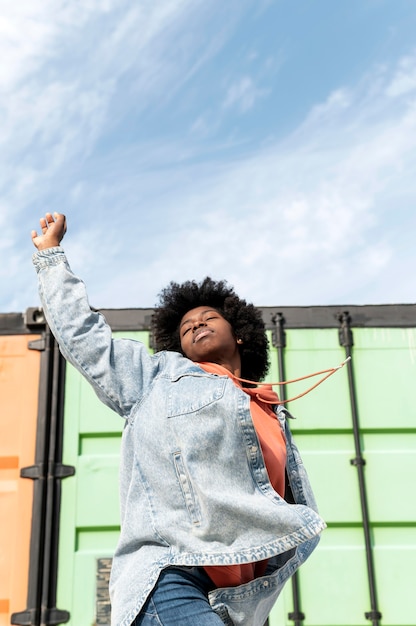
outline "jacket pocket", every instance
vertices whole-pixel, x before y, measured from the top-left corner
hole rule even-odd
[[[186,507],[193,525],[198,526],[201,524],[201,511],[194,491],[192,486],[191,481],[182,458],[181,452],[179,451],[173,453],[173,457],[177,476],[180,486]]]
[[[169,390],[167,404],[167,417],[173,417],[196,412],[221,399],[224,394],[227,377],[223,377],[201,374],[188,374],[175,379],[171,380]]]

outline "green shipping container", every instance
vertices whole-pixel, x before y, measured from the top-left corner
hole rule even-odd
[[[412,385],[416,375],[416,305],[383,305],[359,307],[271,307],[262,309],[270,341],[270,381],[290,380],[309,373],[328,369],[351,357],[346,366],[310,393],[287,405],[294,417],[291,426],[312,482],[320,511],[328,525],[315,552],[284,590],[269,618],[269,626],[366,626],[411,626],[416,624],[412,596],[416,581],[416,510],[413,481],[416,471],[416,411]],[[100,403],[89,386],[73,368],[68,365],[62,388],[62,468],[75,468],[75,475],[62,481],[54,538],[58,549],[56,569],[57,589],[50,582],[52,607],[73,626],[108,626],[110,610],[107,587],[112,554],[119,534],[118,479],[119,450],[123,421]],[[135,338],[149,346],[150,309],[103,311],[116,336]],[[318,378],[286,385],[280,391],[281,398],[290,398],[303,392]]]

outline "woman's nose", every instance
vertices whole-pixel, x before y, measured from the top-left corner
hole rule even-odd
[[[204,320],[200,319],[201,320],[196,320],[193,325],[193,329],[194,331],[201,327],[206,325],[206,322]]]

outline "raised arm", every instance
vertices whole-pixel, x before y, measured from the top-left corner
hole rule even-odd
[[[104,316],[90,307],[84,283],[72,272],[63,249],[60,245],[66,231],[66,220],[64,215],[47,213],[40,221],[42,235],[32,230],[32,240],[37,250],[33,256],[33,261],[38,274],[40,297],[48,324],[59,345],[63,355],[91,384],[101,400],[122,416],[128,417],[135,405],[139,401],[154,378],[160,362],[160,356],[150,356],[141,342],[124,339],[113,339],[111,329],[106,322]]]

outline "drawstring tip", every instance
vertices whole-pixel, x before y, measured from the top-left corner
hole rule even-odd
[[[341,365],[339,365],[334,369],[341,369],[347,362],[351,360],[351,356],[348,356],[344,361],[339,364]]]

